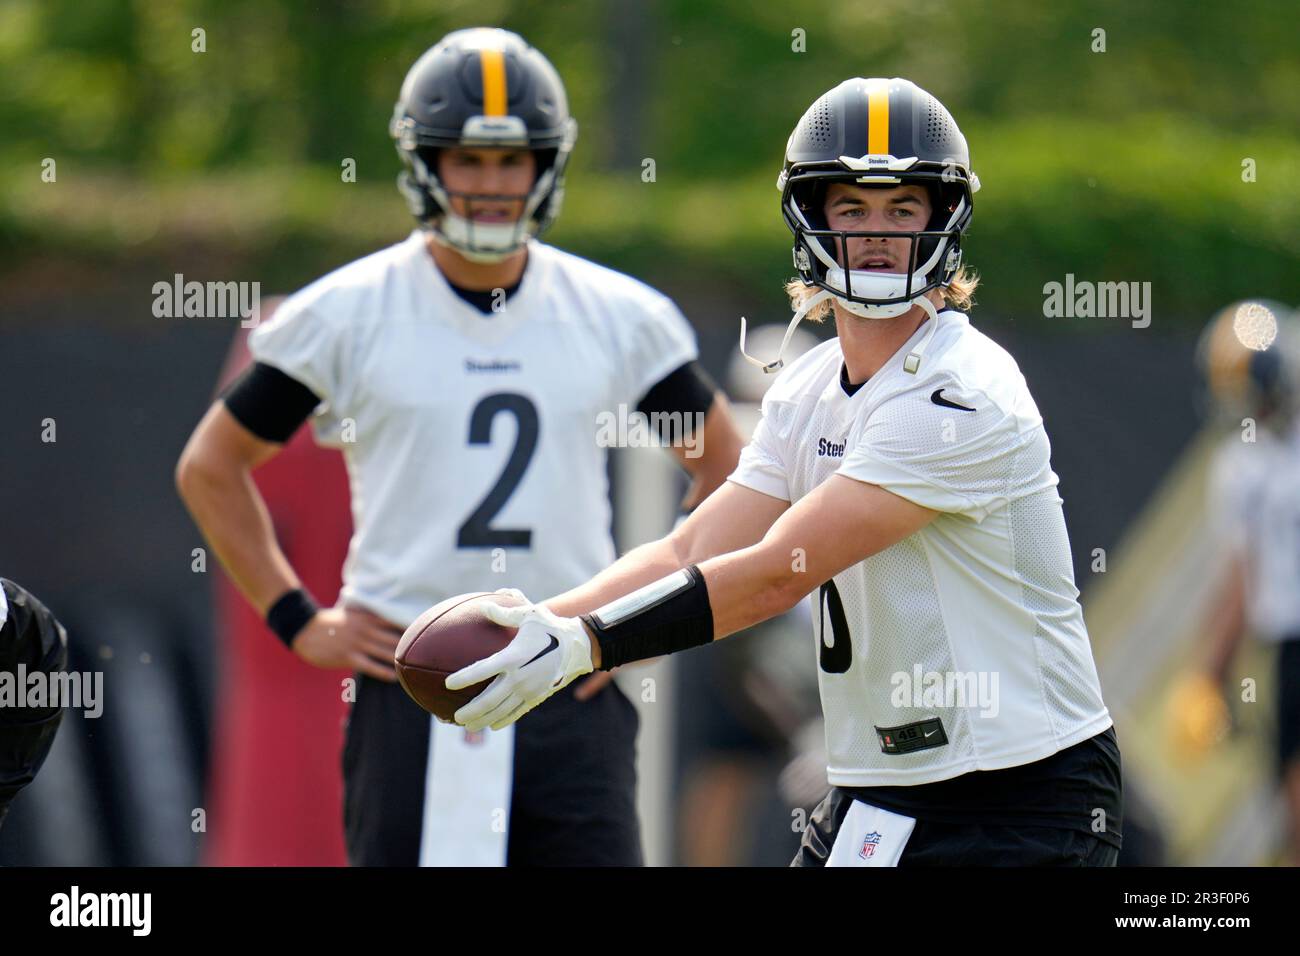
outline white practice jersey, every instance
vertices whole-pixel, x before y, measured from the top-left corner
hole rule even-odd
[[[533,240],[520,286],[499,312],[485,315],[451,289],[427,250],[423,233],[416,229],[407,240],[341,268],[295,294],[249,336],[252,356],[300,381],[322,399],[312,418],[316,441],[344,452],[350,477],[354,532],[343,574],[342,596],[405,627],[429,606],[457,593],[511,586],[540,601],[588,580],[614,559],[602,415],[632,410],[654,384],[697,355],[693,331],[671,299],[631,278]]]
[[[1043,421],[1013,358],[957,312],[944,311],[916,375],[903,371],[903,359],[929,330],[929,321],[874,375],[850,396],[841,382],[842,354],[838,340],[825,341],[783,370],[763,400],[763,418],[731,481],[794,503],[836,473],[870,483],[942,514],[920,531],[835,576],[811,595],[831,784],[843,786],[915,785],[1034,762],[1110,727],[1075,585],[1069,543]]]
[[[1293,428],[1282,438],[1261,425],[1254,434],[1255,441],[1247,442],[1236,432],[1220,446],[1212,468],[1209,491],[1212,527],[1223,548],[1245,560],[1245,609],[1247,624],[1253,634],[1264,640],[1278,641],[1300,637],[1300,429]]]

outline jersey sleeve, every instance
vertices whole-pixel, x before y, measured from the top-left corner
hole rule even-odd
[[[878,486],[933,511],[965,515],[979,522],[1036,479],[1041,481],[1051,476],[1045,437],[1040,422],[1033,425],[995,405],[983,392],[953,386],[936,390],[930,388],[907,391],[891,398],[875,410],[850,449],[837,473]],[[938,404],[932,395],[965,407],[957,408]],[[1029,446],[1040,439],[1040,448]]]
[[[663,297],[653,308],[649,309],[636,321],[629,323],[621,340],[622,362],[625,373],[623,380],[626,391],[623,397],[632,406],[638,405],[651,389],[676,369],[693,361],[699,356],[694,331],[685,317],[671,300]]]
[[[736,468],[728,478],[732,482],[778,499],[791,501],[791,493],[776,411],[765,402],[762,416],[749,442],[742,450]]]
[[[275,368],[303,385],[321,400],[315,414],[342,417],[347,406],[349,389],[346,361],[348,350],[345,323],[331,321],[331,317],[308,305],[298,303],[292,296],[280,306],[269,321],[261,323],[249,334],[248,347],[255,361]]]
[[[646,415],[679,413],[684,414],[707,414],[713,404],[718,387],[710,375],[700,365],[698,361],[693,361],[679,367],[653,385],[639,403],[637,410]]]

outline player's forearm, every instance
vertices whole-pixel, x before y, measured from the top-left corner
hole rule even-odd
[[[794,571],[788,556],[783,557],[772,546],[761,543],[751,547],[711,558],[698,566],[705,579],[713,621],[714,640],[721,639],[789,611],[807,592],[806,575]]]
[[[246,470],[216,467],[192,460],[183,460],[177,471],[177,490],[204,537],[238,589],[260,614],[264,615],[273,602],[286,592],[302,586],[275,538],[273,523],[260,494]]]
[[[671,535],[642,545],[630,551],[592,579],[562,594],[542,602],[560,616],[574,616],[590,612],[611,601],[679,569],[684,563]]]
[[[802,595],[803,582],[794,577],[772,547],[759,545],[709,559],[702,565],[693,563],[647,583],[642,587],[581,617],[590,642],[593,666],[608,669],[639,660],[673,653],[723,638],[790,609]]]

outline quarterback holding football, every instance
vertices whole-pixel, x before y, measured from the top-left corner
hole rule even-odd
[[[1120,762],[1112,719],[1104,703],[1076,588],[1065,521],[1042,419],[1014,358],[971,325],[966,313],[975,282],[962,265],[962,244],[978,187],[965,137],[940,101],[905,79],[853,78],[819,97],[793,128],[778,184],[799,277],[788,288],[796,310],[786,338],[802,318],[832,313],[837,334],[784,368],[762,401],[763,418],[730,478],[668,536],[632,551],[590,581],[540,604],[486,607],[489,619],[519,631],[504,649],[449,676],[449,689],[492,680],[455,718],[468,728],[506,727],[582,674],[719,640],[788,610],[811,594],[831,789],[803,832],[797,865],[1114,865],[1121,842]]]

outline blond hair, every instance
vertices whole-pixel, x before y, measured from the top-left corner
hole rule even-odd
[[[938,288],[947,306],[963,311],[968,311],[972,306],[974,301],[973,297],[979,283],[979,277],[964,264],[949,283]],[[793,310],[798,311],[809,298],[819,291],[818,287],[793,277],[785,285],[785,291],[789,298]],[[804,317],[815,322],[821,322],[833,312],[833,301],[829,299],[821,302]]]

